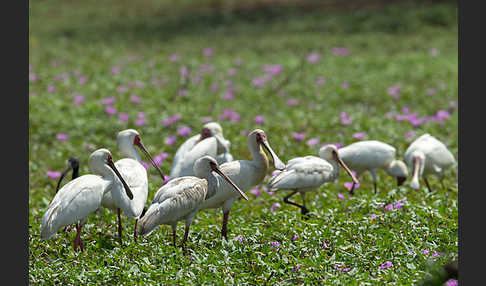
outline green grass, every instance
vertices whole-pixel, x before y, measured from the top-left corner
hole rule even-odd
[[[455,111],[444,123],[430,122],[418,127],[386,116],[391,111],[401,112],[405,106],[422,116],[433,116],[439,109],[449,110],[451,101],[457,101],[458,72],[456,6],[449,4],[422,5],[413,4],[355,11],[312,9],[267,8],[248,12],[236,9],[214,15],[185,1],[174,7],[164,2],[142,0],[138,6],[111,6],[97,2],[38,1],[30,3],[30,63],[38,79],[29,83],[29,281],[33,284],[239,284],[262,284],[274,273],[267,283],[276,285],[313,284],[340,285],[413,285],[422,280],[433,266],[458,258],[456,170],[450,170],[444,181],[450,190],[442,190],[436,177],[429,179],[436,191],[430,194],[424,186],[417,192],[406,186],[396,189],[394,180],[380,172],[379,192],[374,196],[370,177],[365,175],[354,197],[348,197],[342,183],[351,180],[343,172],[337,181],[307,195],[308,208],[313,212],[310,220],[304,220],[296,208],[281,202],[287,191],[257,196],[247,193],[251,200],[236,202],[230,214],[228,243],[220,238],[222,210],[207,210],[198,214],[191,228],[188,256],[171,245],[170,227],[165,226],[135,244],[130,238],[135,223],[124,218],[124,243],[120,246],[116,232],[116,214],[105,210],[89,217],[82,234],[86,252],[74,254],[72,250],[73,232],[66,236],[60,231],[53,240],[40,241],[41,218],[54,194],[57,181],[46,177],[47,170],[63,170],[69,156],[80,158],[81,174],[90,173],[86,162],[92,148],[106,147],[119,159],[115,139],[118,130],[137,128],[151,154],[170,153],[161,168],[168,174],[176,149],[185,139],[179,136],[175,145],[166,146],[163,139],[175,134],[178,127],[186,125],[199,133],[204,115],[217,120],[225,108],[235,110],[241,117],[239,122],[221,121],[225,137],[232,141],[231,152],[236,159],[251,159],[242,130],[263,129],[276,153],[285,161],[297,156],[316,155],[319,145],[311,147],[304,143],[313,136],[323,142],[353,143],[354,132],[367,132],[367,139],[382,140],[396,147],[400,158],[415,137],[427,132],[444,141],[457,159],[458,117]],[[252,85],[253,78],[262,77],[264,64],[281,64],[284,70],[261,89]],[[115,109],[131,116],[127,124],[105,113],[100,99],[116,96]],[[181,86],[179,70],[183,65],[191,70],[186,97],[176,95]],[[151,167],[149,181],[149,202],[160,185],[160,179]],[[296,68],[311,51],[323,56],[318,63]],[[404,209],[384,213],[382,205],[406,199]],[[197,85],[192,80],[202,64],[214,66],[214,72],[203,73]],[[231,79],[235,98],[230,101],[222,99],[226,81]],[[162,120],[177,113],[183,118],[169,127],[162,126]],[[401,83],[399,101],[387,94],[387,88]],[[333,47],[347,47],[350,56],[336,56],[331,53]],[[280,95],[272,90],[289,75],[293,74]],[[134,126],[138,112],[146,112],[147,124]],[[343,111],[350,115],[352,125],[342,126],[339,116]],[[303,142],[295,142],[292,132],[303,132],[308,135]],[[72,104],[76,93],[84,95],[86,100],[77,107]],[[70,139],[62,143],[56,139],[56,133],[67,133]],[[262,126],[253,123],[255,115],[263,115],[266,119]],[[209,58],[203,56],[204,48],[212,48],[215,54]],[[351,269],[346,273],[334,269],[339,263]],[[173,52],[181,56],[177,63],[167,59]],[[152,84],[152,78],[167,79],[161,86]],[[142,99],[141,103],[130,103],[131,93]],[[290,97],[300,103],[290,108],[286,103]],[[144,87],[129,87],[129,82],[144,82]],[[387,261],[394,263],[388,270],[378,268]],[[120,74],[113,75],[110,71],[113,66],[121,67]],[[436,57],[428,54],[433,47],[441,51]],[[63,73],[69,74],[65,79],[56,82],[55,77]],[[320,75],[326,79],[320,87],[315,82]],[[413,129],[417,135],[407,139],[404,135]],[[236,67],[237,73],[232,78],[226,71]],[[283,205],[274,212],[269,209],[277,202]],[[84,85],[78,83],[79,75],[88,79]],[[129,90],[121,94],[116,90],[122,85]],[[51,84],[57,88],[53,94],[46,90]],[[183,224],[179,227],[178,240],[182,240]],[[276,249],[269,244],[274,240],[281,243]],[[431,252],[435,250],[440,254],[435,262]],[[213,84],[219,84],[218,92],[210,91]],[[426,93],[431,87],[437,91],[433,96]],[[339,200],[337,193],[345,194],[346,200]],[[237,58],[242,60],[241,67],[234,64]],[[340,87],[345,80],[350,88]]]

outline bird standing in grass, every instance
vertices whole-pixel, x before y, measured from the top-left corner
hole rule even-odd
[[[396,178],[398,186],[402,185],[408,176],[408,170],[406,165],[403,161],[395,159],[396,149],[391,145],[374,140],[356,142],[338,149],[338,153],[343,162],[352,170],[356,172],[356,176],[360,177],[364,172],[369,171],[372,176],[375,194],[377,191],[377,173],[379,169],[385,170],[392,177]],[[352,196],[354,193],[355,183],[353,182],[350,192]]]
[[[73,246],[75,251],[80,247],[81,251],[84,251],[84,246],[80,237],[81,229],[85,222],[88,215],[93,213],[101,206],[101,202],[104,194],[111,192],[113,197],[116,201],[120,200],[123,195],[133,199],[133,194],[113,162],[111,152],[106,149],[98,149],[91,154],[89,158],[88,165],[93,174],[89,174],[81,176],[71,181],[62,187],[56,194],[42,218],[41,233],[41,240],[51,239],[60,227],[70,225],[76,222],[76,227],[77,231]]]
[[[313,156],[298,157],[289,160],[284,170],[272,177],[268,184],[269,188],[273,191],[285,189],[293,190],[283,199],[284,203],[290,204],[299,207],[304,215],[309,212],[306,206],[305,197],[305,193],[317,189],[324,183],[334,181],[339,175],[339,163],[351,177],[354,183],[358,184],[359,182],[341,159],[338,153],[338,149],[334,145],[330,144],[320,148],[319,153],[319,157]],[[296,203],[288,200],[296,193],[300,193],[302,200],[302,206]]]
[[[155,163],[143,144],[139,134],[135,129],[128,129],[119,132],[117,135],[117,144],[121,155],[126,157],[115,162],[115,165],[122,175],[133,193],[133,199],[123,195],[120,200],[116,201],[110,192],[106,192],[103,197],[102,206],[117,211],[118,221],[118,230],[119,240],[123,239],[122,238],[121,209],[127,217],[135,220],[135,225],[133,234],[135,242],[137,235],[137,228],[138,220],[141,216],[147,200],[148,194],[148,183],[147,170],[143,167],[141,158],[134,146],[139,147],[149,159],[152,164],[157,170],[164,181],[164,176],[162,172]]]
[[[247,137],[248,146],[254,161],[241,160],[233,161],[225,163],[220,166],[221,171],[233,181],[241,190],[246,191],[252,187],[261,183],[266,175],[269,168],[269,161],[262,148],[262,146],[268,151],[273,159],[275,169],[283,169],[285,166],[278,157],[269,145],[265,132],[259,129],[254,129]],[[223,212],[223,220],[221,232],[222,236],[227,240],[227,224],[229,217],[229,213],[233,204],[240,196],[234,192],[233,187],[227,181],[222,181],[220,187],[216,191],[214,195],[207,199],[198,206],[198,210],[213,208],[222,208]]]
[[[180,177],[172,180],[158,190],[150,206],[145,214],[140,220],[138,232],[143,235],[148,235],[159,225],[164,224],[171,225],[173,233],[173,244],[176,245],[176,229],[178,221],[185,220],[185,232],[183,242],[183,246],[186,243],[189,232],[189,228],[194,218],[199,210],[198,206],[206,200],[214,196],[223,185],[224,181],[231,185],[236,196],[240,196],[247,200],[247,197],[219,168],[216,160],[209,156],[205,156],[195,161],[194,170],[197,177],[191,176]]]
[[[203,126],[201,133],[186,140],[178,149],[174,157],[173,163],[170,175],[171,178],[175,178],[185,176],[193,176],[195,175],[193,166],[196,160],[206,155],[209,155],[217,160],[218,164],[222,164],[233,160],[233,158],[229,151],[230,142],[223,137],[223,131],[221,125],[216,122],[209,122]]]
[[[411,187],[416,190],[420,188],[419,177],[422,177],[430,193],[432,190],[427,179],[427,175],[434,175],[438,176],[443,189],[446,189],[443,183],[444,171],[456,164],[455,158],[443,143],[429,134],[424,134],[411,143],[405,153],[405,160],[412,174],[412,178],[410,184]]]

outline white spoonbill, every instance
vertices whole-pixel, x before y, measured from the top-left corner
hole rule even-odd
[[[234,160],[229,151],[230,142],[223,137],[223,133],[221,125],[216,122],[209,122],[203,126],[201,133],[193,136],[185,141],[178,149],[174,157],[173,163],[170,175],[171,178],[186,176],[195,176],[194,169],[193,167],[196,160],[206,155],[208,155],[216,159],[219,165],[220,164]]]
[[[283,202],[299,207],[304,215],[309,212],[306,206],[305,197],[305,193],[316,189],[325,183],[334,181],[339,175],[339,169],[338,164],[340,164],[351,177],[354,183],[358,184],[359,182],[341,159],[336,146],[330,144],[320,148],[319,153],[319,157],[311,156],[299,157],[289,160],[284,170],[272,177],[268,184],[270,190],[277,190],[288,189],[292,190],[290,194],[283,198]],[[287,200],[296,193],[300,193],[302,200],[302,205]]]
[[[269,152],[273,159],[275,169],[283,169],[285,166],[272,149],[267,140],[265,132],[259,129],[254,129],[247,137],[248,146],[254,161],[241,160],[229,162],[220,165],[221,171],[233,181],[241,190],[246,191],[252,187],[260,184],[263,180],[269,168],[269,162],[267,157],[262,149],[261,145]],[[222,180],[221,187],[217,188],[215,194],[203,202],[198,206],[198,210],[213,208],[222,208],[223,212],[223,220],[221,234],[227,240],[227,224],[230,211],[235,200],[239,198],[239,194],[235,193],[232,186]]]
[[[183,245],[186,243],[189,232],[189,228],[198,211],[198,206],[206,200],[214,196],[223,185],[223,181],[227,181],[235,191],[235,196],[241,196],[248,201],[247,196],[221,171],[215,159],[209,156],[205,156],[195,161],[194,171],[198,177],[190,176],[180,177],[172,180],[158,190],[150,206],[145,214],[140,220],[138,232],[143,235],[148,235],[159,225],[164,224],[172,226],[173,236],[173,244],[176,245],[176,229],[178,221],[185,220],[185,231]]]
[[[81,176],[71,181],[62,187],[56,194],[42,218],[41,233],[41,240],[51,239],[60,227],[76,223],[77,234],[74,240],[74,251],[79,247],[84,251],[83,243],[80,237],[81,229],[88,215],[96,211],[100,206],[104,193],[111,192],[114,199],[118,200],[123,196],[127,196],[133,198],[132,192],[113,162],[111,154],[109,150],[103,148],[95,151],[89,156],[88,166],[93,174],[89,174]]]
[[[152,164],[157,170],[164,181],[164,176],[162,172],[155,163],[151,156],[142,143],[139,133],[133,129],[129,129],[118,132],[117,136],[117,144],[121,155],[126,157],[115,162],[115,165],[122,175],[133,193],[133,200],[125,196],[119,201],[115,201],[110,192],[105,193],[102,202],[102,206],[117,211],[118,219],[118,233],[120,241],[122,237],[121,209],[129,219],[135,219],[134,236],[134,240],[136,241],[137,234],[136,230],[138,221],[143,211],[148,195],[148,184],[147,171],[141,163],[141,158],[134,146],[139,147],[149,159]]]
[[[448,150],[444,144],[429,134],[424,134],[411,143],[405,153],[405,160],[410,169],[410,170],[413,175],[410,185],[413,189],[419,189],[419,177],[423,177],[428,189],[431,193],[432,190],[426,177],[428,175],[434,175],[438,176],[442,187],[445,189],[443,182],[444,171],[448,168],[454,166],[456,163],[455,159],[452,153]]]
[[[392,177],[396,178],[398,186],[402,185],[408,176],[408,170],[406,165],[403,161],[395,159],[396,149],[392,146],[383,142],[372,140],[366,141],[359,141],[338,149],[339,156],[346,165],[347,167],[356,172],[356,176],[360,177],[364,172],[369,171],[372,176],[374,187],[374,192],[377,193],[377,173],[379,169],[385,170]],[[355,183],[353,182],[350,192],[352,196],[354,193]]]

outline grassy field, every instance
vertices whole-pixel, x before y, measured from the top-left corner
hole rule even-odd
[[[343,172],[334,184],[325,185],[306,197],[312,218],[304,221],[297,208],[281,202],[287,191],[268,193],[263,184],[248,192],[249,201],[237,201],[230,214],[228,242],[220,237],[222,210],[207,210],[198,214],[191,228],[188,255],[171,245],[170,227],[165,226],[134,244],[130,236],[134,223],[123,216],[124,242],[120,245],[116,231],[116,214],[104,209],[89,217],[82,234],[86,252],[72,253],[74,231],[65,236],[61,230],[52,241],[40,241],[41,218],[54,195],[57,179],[48,176],[47,171],[63,171],[69,156],[80,158],[80,174],[88,174],[87,158],[92,150],[103,147],[111,149],[115,160],[120,157],[114,140],[118,131],[135,127],[152,156],[168,153],[160,168],[168,175],[175,151],[186,138],[177,132],[185,126],[191,129],[189,137],[199,132],[206,119],[221,122],[235,159],[250,159],[245,133],[259,127],[266,132],[271,146],[283,161],[299,156],[315,155],[323,143],[347,144],[360,140],[377,139],[395,146],[401,158],[411,141],[424,133],[430,133],[445,142],[457,160],[458,140],[457,96],[458,85],[457,8],[454,4],[400,4],[362,10],[265,8],[259,10],[221,9],[217,14],[185,0],[173,7],[168,1],[133,1],[32,1],[30,5],[29,72],[29,278],[30,284],[104,284],[108,285],[153,284],[219,284],[285,285],[304,284],[349,285],[410,285],[419,283],[435,267],[458,257],[458,217],[456,170],[449,170],[445,182],[450,190],[441,189],[437,178],[429,179],[436,190],[430,194],[424,184],[418,192],[405,185],[397,189],[393,180],[382,171],[376,196],[369,174],[365,174],[355,196],[350,197],[343,184],[351,179]],[[154,167],[149,169],[149,203],[161,184]],[[181,119],[168,125],[163,121],[179,114]],[[177,239],[182,240],[183,227],[180,223]]]

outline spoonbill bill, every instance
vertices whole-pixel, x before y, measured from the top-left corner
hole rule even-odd
[[[335,145],[329,144],[320,148],[319,153],[319,157],[313,156],[297,157],[289,160],[283,171],[272,177],[268,184],[270,190],[275,190],[290,189],[292,192],[283,199],[284,202],[301,208],[301,213],[305,215],[309,212],[306,206],[305,197],[305,193],[316,189],[325,183],[334,181],[339,175],[339,171],[338,164],[342,166],[346,172],[350,175],[354,183],[358,184],[359,182],[339,156],[338,150]],[[302,200],[302,206],[296,203],[288,200],[296,193],[300,193]]]
[[[152,164],[157,170],[164,181],[164,176],[162,172],[155,163],[143,144],[139,133],[133,129],[128,129],[119,132],[117,135],[117,144],[121,155],[126,157],[115,162],[115,165],[122,175],[133,193],[133,199],[126,196],[121,197],[119,201],[116,201],[110,192],[106,192],[103,197],[102,206],[112,210],[116,210],[118,217],[118,230],[119,240],[123,239],[122,238],[121,209],[129,219],[135,219],[134,236],[134,240],[136,241],[137,234],[136,230],[138,221],[143,211],[148,195],[148,184],[147,171],[141,163],[141,158],[134,146],[139,147],[148,158]]]
[[[456,163],[454,156],[443,143],[430,134],[424,134],[414,141],[413,141],[406,151],[405,154],[405,160],[410,169],[411,173],[413,174],[410,185],[413,189],[419,189],[419,177],[422,177],[430,193],[432,190],[426,176],[429,175],[434,175],[438,176],[443,189],[446,189],[443,183],[444,171],[449,168],[455,165]]]
[[[60,185],[63,179],[66,175],[68,172],[72,170],[72,180],[78,177],[79,175],[79,161],[77,158],[71,157],[73,158],[68,159],[68,165],[66,169],[62,173],[57,185],[56,189],[56,193],[59,191]]]
[[[264,131],[259,129],[254,129],[247,137],[248,147],[253,157],[253,161],[241,160],[233,161],[225,163],[220,166],[221,171],[233,181],[241,190],[246,191],[262,182],[269,168],[269,162],[267,157],[262,149],[262,145],[272,157],[275,169],[282,169],[286,167],[269,145],[266,135]],[[239,198],[238,194],[234,192],[233,188],[229,183],[222,181],[220,186],[212,196],[205,200],[198,206],[198,210],[213,208],[222,208],[223,214],[223,220],[221,232],[222,236],[227,240],[227,224],[229,217],[229,213],[235,200]]]
[[[216,159],[219,165],[220,164],[234,160],[229,151],[230,142],[223,137],[223,131],[221,125],[216,122],[209,122],[204,125],[200,134],[193,136],[185,141],[179,148],[175,154],[170,175],[171,178],[175,178],[185,176],[195,176],[194,169],[193,167],[196,160],[206,155],[208,155]]]
[[[46,240],[52,238],[60,227],[70,225],[76,222],[76,227],[77,231],[73,246],[75,252],[79,246],[82,252],[85,250],[80,236],[81,230],[88,216],[97,210],[101,205],[102,198],[105,193],[110,192],[115,200],[119,200],[123,196],[127,196],[133,198],[132,192],[113,162],[111,154],[109,150],[103,148],[95,151],[89,156],[88,165],[93,174],[84,175],[72,180],[63,186],[56,194],[51,202],[42,218],[41,233],[41,239]]]
[[[352,170],[356,172],[356,176],[360,177],[364,172],[368,171],[372,174],[375,195],[377,191],[377,173],[379,169],[385,170],[392,177],[396,178],[398,186],[402,185],[408,176],[408,170],[406,165],[403,161],[395,159],[396,149],[392,146],[383,142],[372,140],[366,141],[359,141],[338,149],[339,156],[346,165]],[[352,196],[354,193],[355,183],[353,182],[350,192]]]
[[[197,177],[191,176],[186,176],[173,179],[159,189],[146,213],[140,220],[138,232],[142,235],[148,235],[159,225],[164,224],[172,226],[173,240],[174,247],[176,244],[176,229],[178,221],[185,220],[185,231],[183,245],[186,243],[189,232],[189,228],[194,218],[198,212],[198,206],[218,193],[219,188],[223,187],[224,180],[231,186],[237,197],[240,196],[247,200],[248,198],[240,188],[228,178],[218,166],[217,161],[213,158],[206,155],[196,161],[194,165],[194,171]]]

